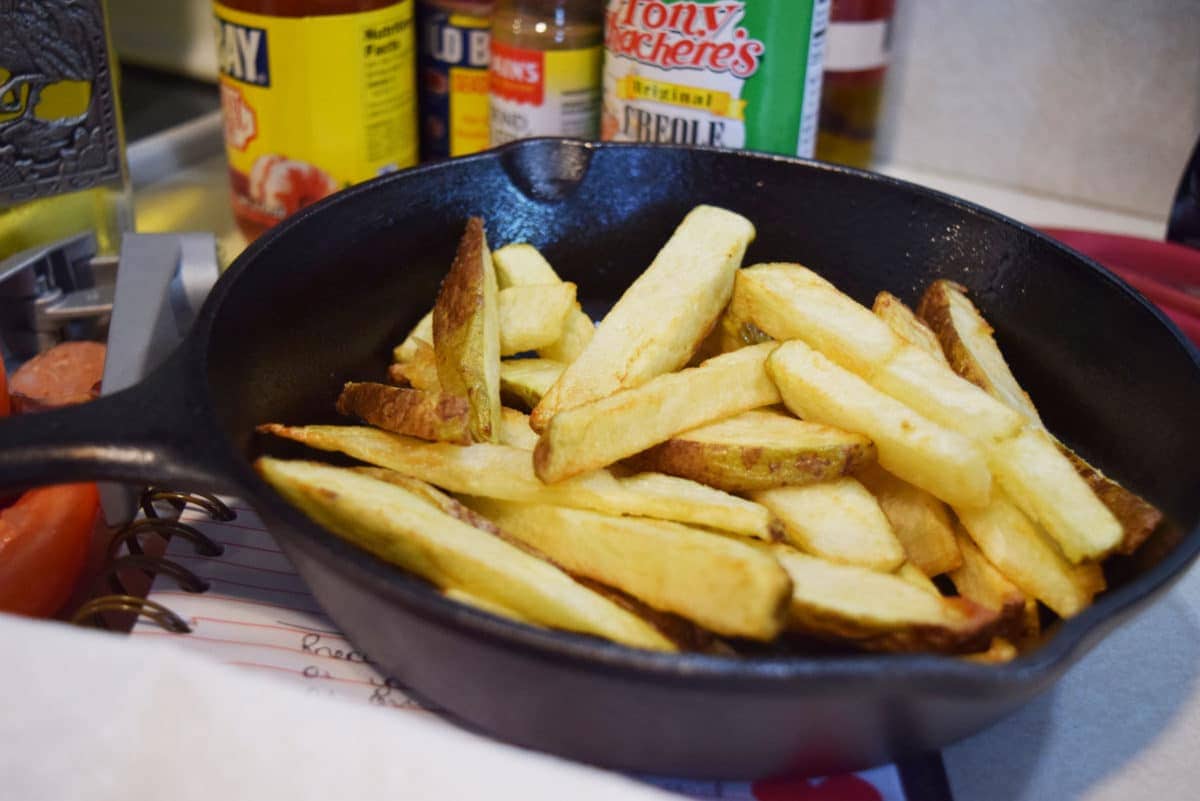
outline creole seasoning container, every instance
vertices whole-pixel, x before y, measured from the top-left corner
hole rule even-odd
[[[497,0],[493,19],[490,76],[492,146],[531,136],[564,136],[593,139],[597,137],[603,51],[603,4],[598,0]]]
[[[829,0],[609,0],[605,28],[604,104],[602,114],[602,139],[687,144],[756,150],[808,157],[813,154],[821,85],[824,34],[828,22]]]
[[[419,0],[417,4],[420,50],[418,83],[420,96],[421,136],[421,157],[425,159],[465,155],[486,149],[489,142],[488,72],[492,2],[488,0]]]
[[[242,230],[250,239],[291,213],[350,184],[417,163],[413,0],[222,0],[213,4],[218,26],[220,85],[234,213]]]

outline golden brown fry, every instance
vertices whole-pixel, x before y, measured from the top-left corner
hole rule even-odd
[[[738,540],[670,522],[611,516],[577,509],[471,497],[466,503],[572,572],[618,588],[654,608],[678,614],[720,634],[770,641],[782,628],[790,583],[785,573],[771,557]]]
[[[882,393],[854,374],[838,366],[800,341],[791,341],[779,346],[768,360],[768,369],[789,409],[803,418],[867,436],[876,444],[878,463],[894,474],[952,504],[975,507],[986,504],[991,487],[991,477],[983,453],[976,444],[959,434],[932,423],[902,403]]]
[[[551,266],[533,246],[523,243],[507,245],[494,252],[493,256],[501,288],[545,284],[556,284],[561,280]],[[555,342],[539,350],[539,357],[567,364],[573,362],[592,339],[595,327],[591,319],[584,313],[576,301],[566,317],[561,338]]]
[[[917,347],[942,363],[948,364],[936,334],[905,304],[897,297],[888,292],[878,292],[872,307],[873,313],[886,323],[894,333],[908,344]]]
[[[997,614],[963,599],[936,596],[898,576],[858,566],[837,564],[801,553],[788,545],[769,546],[792,580],[793,590],[788,625],[790,630],[830,639],[848,641],[869,650],[898,651],[928,650],[955,653],[978,651],[987,646],[997,627]]]
[[[344,426],[317,426],[291,427],[267,423],[256,430],[295,441],[320,450],[340,452],[359,460],[420,478],[452,492],[504,499],[590,509],[604,513],[636,515],[704,526],[766,540],[774,539],[776,522],[765,508],[752,502],[685,479],[651,473],[618,478],[608,471],[598,470],[552,485],[543,484],[534,474],[529,452],[508,446],[484,443],[466,446],[426,442],[366,427]]]
[[[560,340],[563,335],[567,316],[575,307],[576,286],[572,283],[561,282],[556,284],[511,287],[498,292],[498,301],[500,340],[500,352],[502,357],[546,347]]]
[[[279,460],[264,456],[255,463],[257,471],[282,495],[320,525],[377,556],[414,573],[442,588],[458,589],[515,612],[520,617],[545,626],[596,635],[633,646],[672,652],[677,648],[649,624],[579,584],[557,567],[529,554],[498,537],[443,513],[428,500],[393,484],[351,470],[309,462]]]
[[[1131,554],[1156,530],[1163,520],[1162,512],[1143,498],[1122,486],[1061,443],[1056,441],[1058,447],[1093,492],[1121,524],[1123,531],[1122,540],[1116,551],[1123,554]]]
[[[630,457],[681,432],[747,410],[779,403],[779,395],[764,366],[774,344],[769,343],[716,357],[697,367],[659,376],[638,387],[557,413],[549,422],[534,453],[534,466],[538,477],[549,484]]]
[[[918,568],[912,562],[905,562],[895,571],[895,575],[903,579],[911,584],[936,597],[942,597],[942,593],[928,576]]]
[[[530,409],[534,408],[548,389],[558,378],[567,365],[562,363],[539,358],[537,359],[515,359],[502,361],[500,375],[502,396]]]
[[[405,362],[411,360],[418,346],[417,340],[432,344],[433,340],[433,313],[431,309],[417,324],[406,337],[404,341],[393,350],[393,361],[398,362]]]
[[[753,410],[679,434],[634,458],[639,467],[688,478],[731,492],[743,492],[832,480],[855,472],[876,459],[874,445],[865,437],[772,411]]]
[[[500,351],[499,319],[496,282],[481,218],[472,217],[469,221],[450,270],[443,282],[433,312],[433,342],[437,361],[439,382],[444,393],[465,398],[470,403],[472,436],[478,441],[497,441],[500,413],[499,387]]]
[[[642,384],[656,376],[670,372],[686,364],[706,336],[730,298],[735,272],[755,232],[751,223],[740,215],[710,206],[698,206],[688,214],[645,272],[632,284],[600,324],[588,346],[568,368],[531,414],[535,430],[543,431],[555,414]]]
[[[875,499],[861,484],[852,478],[844,477],[830,482],[764,490],[750,493],[750,497],[770,510],[782,522],[787,539],[801,550],[834,562],[857,565],[884,572],[895,571],[905,560],[904,550]]]
[[[1012,642],[1002,637],[994,637],[988,650],[964,655],[963,659],[982,664],[1003,664],[1011,661],[1018,656],[1018,650]]]
[[[432,345],[420,339],[414,339],[411,351],[411,357],[408,361],[393,363],[389,368],[389,378],[393,383],[410,386],[416,389],[432,392],[441,392],[441,387],[438,377],[437,359]]]
[[[962,558],[955,540],[950,514],[944,503],[928,492],[900,479],[877,465],[868,465],[855,475],[875,497],[892,527],[910,562],[927,576],[936,576],[958,567]]]
[[[509,446],[532,452],[538,442],[539,436],[529,425],[529,418],[527,414],[507,407],[502,407],[500,443]]]
[[[960,595],[999,613],[1002,621],[1002,631],[1008,636],[1019,639],[1027,625],[1027,596],[989,561],[965,532],[957,530],[954,535],[961,554],[961,565],[947,574]]]
[[[346,382],[337,402],[337,411],[343,415],[358,418],[388,431],[429,440],[450,442],[465,445],[471,442],[469,406],[464,399],[447,395],[368,382]]]

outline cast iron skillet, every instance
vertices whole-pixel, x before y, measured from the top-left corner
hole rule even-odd
[[[23,485],[87,478],[158,482],[238,494],[259,511],[326,611],[383,668],[455,717],[505,740],[616,768],[697,777],[750,777],[790,770],[817,773],[855,769],[943,745],[987,726],[1046,688],[1111,628],[1169,587],[1200,550],[1200,494],[1193,460],[1200,451],[1200,355],[1149,305],[1101,267],[1023,226],[953,198],[887,178],[795,160],[722,151],[533,140],[473,157],[399,173],[350,189],[295,216],[256,242],[217,283],[186,343],[142,385],[81,408],[6,422],[0,427],[0,484]],[[283,501],[252,472],[250,459],[262,452],[304,453],[253,434],[256,423],[334,421],[333,401],[344,379],[381,379],[392,347],[430,306],[468,215],[483,215],[493,246],[526,239],[536,245],[597,311],[613,301],[647,264],[688,209],[705,201],[748,215],[759,231],[745,261],[794,260],[818,269],[862,302],[886,288],[912,303],[929,280],[946,276],[967,284],[1052,430],[1089,459],[1161,506],[1176,525],[1136,558],[1111,569],[1112,589],[1035,651],[1005,666],[982,666],[933,655],[743,658],[645,653],[575,635],[536,630],[446,601],[425,584],[333,538]]]

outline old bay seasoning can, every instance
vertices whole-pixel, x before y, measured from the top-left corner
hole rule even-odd
[[[213,4],[217,22],[220,87],[234,214],[243,232],[252,238],[291,213],[350,184],[417,163],[415,88],[415,33],[413,0],[222,0]]]
[[[604,93],[601,128],[605,140],[684,144],[755,150],[807,157],[813,155],[819,107],[824,39],[829,13],[829,0],[608,0],[605,29]]]
[[[417,0],[419,58],[418,78],[422,160],[465,155],[486,149],[489,144],[489,66],[492,4],[489,0]]]

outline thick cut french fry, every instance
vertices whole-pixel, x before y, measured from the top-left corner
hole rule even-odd
[[[497,441],[500,411],[499,389],[500,349],[499,317],[496,281],[481,218],[472,217],[469,221],[450,270],[443,281],[433,312],[433,343],[437,360],[439,382],[444,393],[465,398],[470,403],[472,436],[478,441]]]
[[[894,333],[908,344],[919,348],[944,364],[948,364],[936,334],[905,304],[897,297],[888,292],[878,292],[872,307],[873,313],[886,323]]]
[[[894,571],[904,562],[905,552],[874,497],[858,481],[847,477],[824,483],[764,490],[750,493],[750,497],[770,510],[781,522],[788,540],[803,551],[834,562],[857,565],[884,572]]]
[[[955,509],[960,521],[972,540],[992,564],[1023,592],[1043,603],[1061,617],[1068,618],[1077,614],[1089,605],[1096,590],[1095,571],[1099,566],[1075,566],[1068,562],[1049,539],[1038,528],[1000,489],[996,489],[989,504],[983,508]]]
[[[873,494],[891,525],[910,562],[927,576],[936,576],[958,567],[962,558],[956,543],[950,513],[944,503],[929,492],[900,479],[877,465],[869,465],[855,475]]]
[[[780,632],[791,587],[786,574],[769,555],[734,539],[670,522],[605,515],[577,509],[470,497],[466,503],[567,570],[614,587],[657,609],[677,614],[720,634],[768,641]]]
[[[532,452],[538,442],[539,436],[529,425],[529,418],[527,414],[507,407],[502,407],[500,442],[503,445],[509,446]]]
[[[884,365],[902,342],[886,324],[866,308],[842,293],[822,277],[798,264],[763,264],[738,271],[733,302],[764,334],[780,341],[801,339],[838,364],[865,378]]]
[[[981,506],[986,505],[991,487],[991,477],[983,453],[975,443],[926,419],[902,403],[882,393],[854,374],[840,367],[799,340],[780,345],[768,360],[768,369],[789,409],[800,417],[867,436],[875,443],[879,464],[894,474],[954,505]]]
[[[1016,437],[992,447],[989,461],[997,482],[1018,506],[1049,533],[1066,557],[1074,562],[1103,558],[1121,543],[1124,531],[1116,518],[1099,500],[1061,452],[1052,438],[1042,429],[1026,428]]]
[[[947,360],[957,373],[978,386],[1022,415],[1030,422],[1041,425],[1041,420],[1036,408],[1027,394],[1015,379],[993,336],[993,330],[966,295],[966,288],[948,280],[939,280],[932,283],[925,292],[918,307],[918,313],[935,333]]]
[[[432,345],[420,339],[415,339],[413,345],[411,358],[407,361],[393,363],[389,368],[389,380],[396,384],[407,385],[419,390],[434,392],[441,392],[441,386],[438,377],[437,359]]]
[[[946,281],[937,281],[929,287],[922,300],[920,310],[937,332],[943,348],[956,372],[977,385],[1024,416],[1029,424],[1040,427],[1042,422],[1035,406],[1014,377],[994,338],[992,329],[959,285]],[[1162,521],[1162,513],[1150,503],[1111,479],[1061,443],[1056,443],[1059,449],[1096,496],[1120,523],[1123,532],[1118,551],[1129,554],[1138,548]]]
[[[558,341],[563,335],[567,316],[575,307],[576,286],[572,283],[512,287],[499,291],[498,304],[500,327],[500,352],[502,357],[546,347]]]
[[[502,361],[500,377],[502,397],[513,400],[529,409],[534,408],[548,389],[560,376],[566,365],[560,362],[537,358],[539,359],[515,359]]]
[[[440,587],[461,590],[495,604],[537,624],[595,635],[636,647],[665,651],[677,650],[654,627],[573,580],[559,568],[533,556],[502,539],[445,514],[427,500],[400,487],[351,470],[309,462],[279,460],[263,456],[254,464],[265,480],[318,524],[377,556],[414,573]]]
[[[560,283],[560,278],[551,266],[533,246],[523,243],[516,243],[504,247],[494,252],[493,256],[501,288]],[[555,342],[539,350],[539,357],[569,364],[574,361],[591,340],[596,326],[576,301],[566,316],[561,337]]]
[[[895,575],[903,579],[914,586],[937,597],[942,597],[942,593],[928,576],[918,568],[912,562],[905,562],[895,571]]]
[[[368,463],[417,477],[448,491],[503,499],[590,509],[604,513],[637,515],[699,525],[766,540],[774,539],[776,523],[768,511],[758,504],[682,478],[650,473],[618,478],[607,471],[594,471],[550,486],[541,482],[534,473],[529,452],[518,448],[486,443],[464,446],[426,442],[366,427],[342,426],[289,427],[277,424],[260,425],[257,430],[296,441],[319,450],[339,452]]]
[[[794,631],[837,640],[847,640],[869,650],[967,652],[985,649],[996,629],[998,615],[964,599],[936,596],[897,575],[875,571],[859,566],[838,564],[801,553],[787,545],[775,545],[770,548],[793,581],[793,590],[787,628]]]
[[[641,452],[686,430],[751,409],[780,403],[779,393],[764,367],[775,343],[766,343],[713,358],[697,367],[655,377],[640,386],[556,413],[544,430],[534,454],[535,471],[543,481],[553,483]]]
[[[1003,664],[1011,661],[1018,656],[1018,650],[1012,642],[1002,637],[995,637],[986,651],[963,655],[966,660],[982,664]]]
[[[419,340],[431,345],[433,341],[433,313],[431,309],[417,324],[406,337],[404,341],[393,350],[393,359],[397,362],[405,362],[411,360],[418,347],[417,342]]]
[[[989,561],[985,555],[964,531],[958,529],[954,535],[961,554],[961,565],[947,574],[959,595],[998,612],[1003,621],[1002,628],[1006,635],[1019,639],[1023,635],[1027,622],[1026,612],[1027,596]]]
[[[754,239],[754,226],[742,216],[711,206],[698,206],[688,214],[648,268],[632,284],[601,322],[588,346],[568,368],[535,409],[532,418],[535,430],[543,430],[555,414],[642,384],[656,376],[676,370],[689,361],[730,299],[734,277],[747,246]]]
[[[365,382],[346,382],[337,401],[337,411],[343,415],[358,418],[388,431],[428,440],[452,442],[462,445],[471,444],[470,409],[465,399],[438,393]]]
[[[450,587],[441,590],[442,595],[449,599],[499,617],[505,618],[528,625],[536,625],[527,616],[520,614],[508,607],[462,589]]]
[[[865,437],[776,412],[753,410],[675,436],[634,458],[639,467],[688,478],[731,492],[742,492],[826,481],[856,472],[876,459],[874,445]]]

